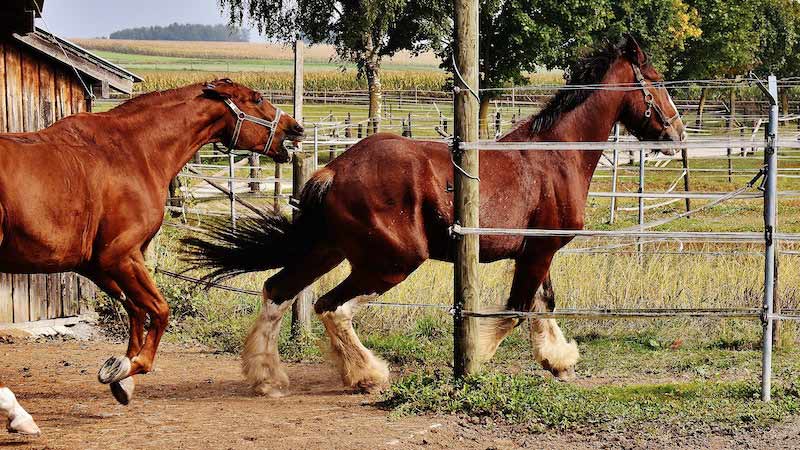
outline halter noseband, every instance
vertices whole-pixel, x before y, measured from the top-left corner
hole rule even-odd
[[[668,117],[655,101],[653,94],[649,90],[646,83],[646,80],[641,71],[640,67],[635,64],[632,64],[633,71],[642,91],[647,108],[644,115],[643,126],[648,121],[652,114],[652,111],[655,110],[665,130],[662,134],[666,132],[666,129],[672,127],[675,121],[679,119],[680,115],[676,108],[676,113],[673,117]]]
[[[284,114],[282,110],[276,107],[275,117],[273,121],[269,121],[247,114],[237,107],[229,98],[224,98],[225,103],[233,113],[237,119],[234,131],[231,138],[229,147],[232,151],[238,142],[242,124],[246,121],[251,122],[269,129],[270,131],[269,136],[264,148],[264,153],[267,153],[271,147],[280,118]]]

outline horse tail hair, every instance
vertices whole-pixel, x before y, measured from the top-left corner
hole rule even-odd
[[[324,234],[324,199],[333,182],[334,172],[328,168],[323,168],[315,173],[305,185],[300,196],[300,211],[292,221],[283,214],[261,209],[258,217],[243,218],[238,220],[234,229],[224,218],[215,219],[204,225],[200,235],[182,238],[184,260],[194,269],[210,270],[202,279],[206,282],[216,283],[247,273],[284,267],[293,262],[301,260]]]

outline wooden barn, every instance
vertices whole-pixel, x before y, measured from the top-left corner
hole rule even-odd
[[[70,115],[92,110],[92,91],[95,97],[108,97],[114,92],[130,95],[135,82],[142,81],[139,77],[114,65],[67,41],[34,26],[34,18],[39,16],[33,0],[6,0],[0,7],[0,105],[0,132],[19,132],[36,131]],[[95,295],[95,289],[92,283],[74,274],[18,275],[0,274],[0,323],[16,323],[75,316],[87,311],[84,300]],[[45,1],[37,0],[41,8]]]

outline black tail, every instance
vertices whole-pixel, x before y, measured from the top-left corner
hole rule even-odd
[[[333,181],[333,171],[329,169],[321,169],[306,184],[301,194],[300,205],[300,213],[293,222],[281,214],[263,210],[259,218],[245,218],[238,220],[234,230],[227,221],[222,219],[216,220],[204,225],[200,236],[187,237],[181,240],[184,247],[185,259],[192,268],[211,270],[202,278],[206,281],[219,282],[246,273],[260,271],[282,267],[305,256],[308,252],[323,235],[323,200]]]

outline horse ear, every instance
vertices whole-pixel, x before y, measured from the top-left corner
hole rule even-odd
[[[647,57],[634,37],[627,33],[623,38],[620,47],[623,55],[627,58],[635,65],[642,66],[646,63]]]

